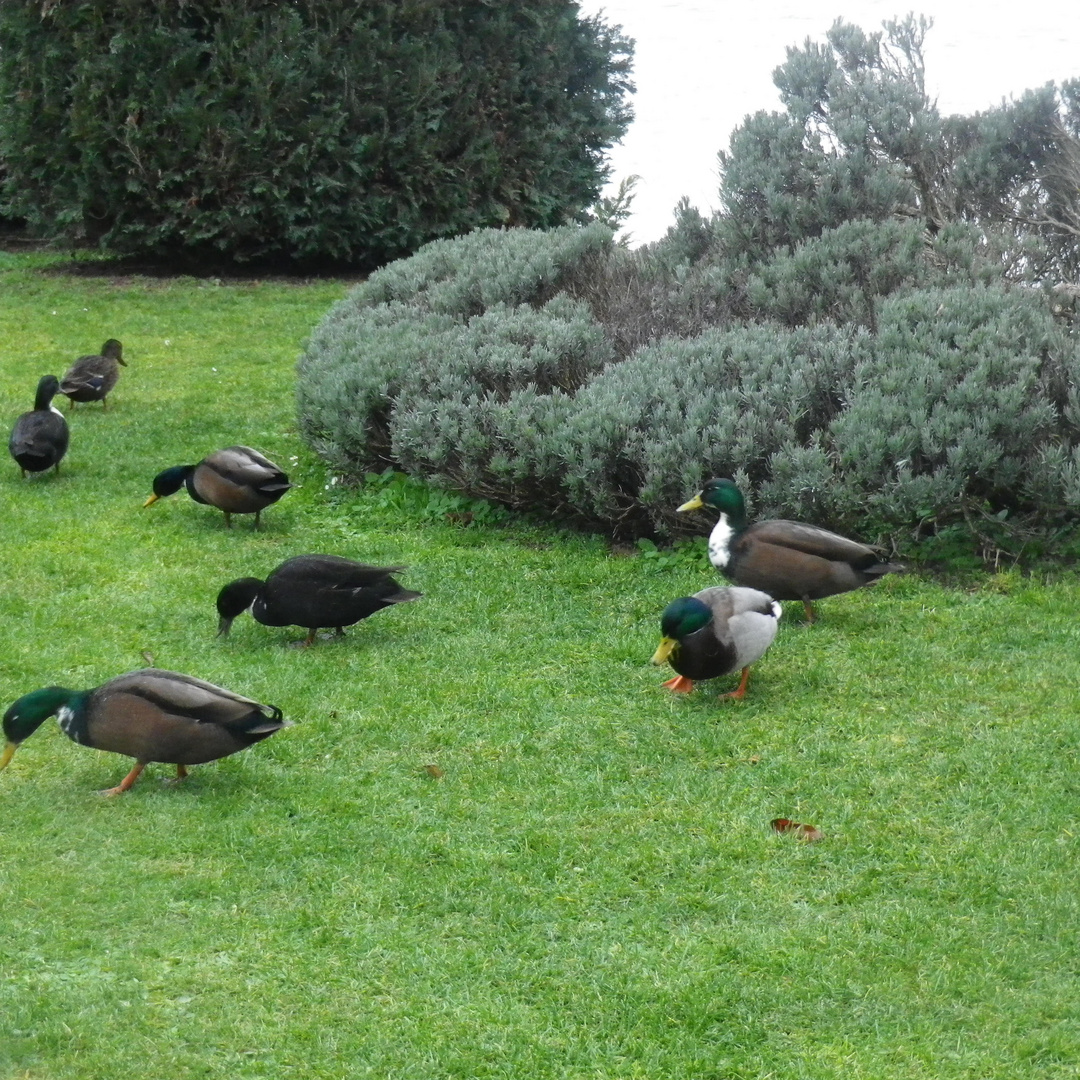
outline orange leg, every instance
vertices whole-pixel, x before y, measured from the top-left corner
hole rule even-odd
[[[301,647],[308,647],[314,644],[316,637],[318,628],[311,628],[307,637],[301,644]]]
[[[97,793],[103,796],[108,797],[117,795],[127,791],[132,787],[145,767],[146,762],[137,762],[132,769],[119,785],[113,788],[102,790]]]
[[[748,666],[742,669],[741,679],[738,688],[734,691],[724,694],[718,696],[721,698],[731,698],[735,700],[741,700],[745,696],[748,684],[750,667]]]
[[[694,684],[692,680],[683,676],[679,675],[674,678],[662,684],[663,687],[678,693],[690,693],[693,689]]]
[[[223,511],[225,517],[226,523],[227,528],[231,528],[231,512],[227,511]]]
[[[815,622],[815,618],[812,603],[808,600],[804,599],[803,601],[805,614],[807,622],[811,624]]]
[[[177,763],[176,766],[176,775],[175,782],[179,782],[187,778],[189,774],[185,765]]]

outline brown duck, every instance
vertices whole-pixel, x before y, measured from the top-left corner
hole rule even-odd
[[[119,366],[128,366],[122,356],[122,343],[115,339],[109,339],[102,346],[101,354],[83,356],[76,360],[60,381],[60,391],[68,397],[72,403],[102,401],[103,409],[107,408],[107,396],[115,386],[119,378]]]
[[[33,691],[17,699],[4,714],[2,726],[7,743],[0,757],[0,769],[7,767],[19,745],[51,715],[56,715],[65,734],[79,744],[136,758],[134,767],[118,786],[100,792],[104,795],[116,795],[129,789],[149,762],[176,764],[178,781],[187,776],[187,766],[224,758],[264,739],[288,725],[278,707],[261,704],[213,684],[177,672],[150,668],[124,674],[92,690],[80,691],[54,686]]]
[[[191,498],[197,502],[214,506],[224,512],[227,526],[231,527],[231,514],[255,514],[254,528],[258,529],[261,511],[281,498],[291,486],[286,475],[278,466],[250,447],[238,445],[217,451],[195,465],[174,466],[161,472],[153,480],[153,493],[143,505],[148,507],[159,499],[174,494],[185,485]]]
[[[883,562],[877,549],[813,525],[779,519],[747,524],[744,498],[732,479],[711,479],[697,496],[677,508],[681,513],[709,506],[720,511],[720,517],[708,540],[709,561],[735,584],[760,590],[779,600],[802,600],[808,622],[815,620],[811,601],[870,585],[886,574],[904,569],[901,564]]]

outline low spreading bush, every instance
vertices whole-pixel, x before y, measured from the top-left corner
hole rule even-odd
[[[850,285],[872,319],[739,323],[714,306],[683,336],[638,335],[642,343],[626,353],[625,308],[611,302],[618,283],[630,280],[667,315],[666,327],[689,309],[686,290],[699,295],[709,267],[685,274],[667,250],[627,253],[595,226],[544,233],[494,230],[436,244],[375,274],[333,310],[312,338],[299,367],[299,415],[304,434],[338,467],[354,474],[391,465],[466,495],[551,515],[624,538],[686,535],[702,529],[702,522],[672,512],[711,475],[734,475],[761,514],[791,516],[882,539],[981,519],[1056,528],[1080,507],[1080,349],[1053,317],[1051,299],[1041,291],[967,280],[950,266],[951,285],[895,285],[904,274],[889,267],[915,265],[910,230],[885,230],[880,263],[866,270],[890,282],[888,298]],[[753,296],[801,275],[780,266],[771,284],[759,274]]]

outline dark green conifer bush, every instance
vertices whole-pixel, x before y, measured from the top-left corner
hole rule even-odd
[[[1,202],[41,234],[94,243],[113,251],[155,255],[338,260],[369,267],[414,250],[428,240],[493,225],[549,226],[584,218],[606,176],[602,153],[627,129],[631,43],[599,17],[583,18],[573,0],[513,0],[346,4],[325,0],[87,0],[77,3],[6,0],[0,6],[0,152],[9,169]]]

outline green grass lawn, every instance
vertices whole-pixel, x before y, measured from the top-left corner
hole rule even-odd
[[[385,488],[343,489],[297,439],[292,370],[303,339],[346,285],[67,277],[44,272],[52,257],[0,255],[0,400],[8,427],[32,402],[37,379],[118,336],[129,362],[108,407],[78,406],[62,471],[23,481],[9,457],[0,468],[0,707],[45,684],[90,687],[148,662],[189,673],[281,707],[295,726],[174,786],[154,764],[130,793],[107,801],[94,793],[121,780],[131,760],[75,746],[49,721],[0,774],[0,1076],[26,1078],[464,1078],[926,1078],[1075,1078],[1080,1052],[1080,777],[1077,772],[1080,584],[999,575],[959,592],[909,574],[818,605],[820,623],[807,627],[792,603],[774,647],[755,668],[744,703],[717,702],[712,684],[685,698],[659,688],[670,672],[649,667],[665,602],[716,582],[712,571],[613,555],[603,542],[522,523],[462,527]],[[227,640],[215,637],[217,588],[306,551],[410,566],[401,583],[426,595],[306,650],[288,648],[304,631],[266,628],[243,615]],[[178,495],[141,510],[155,472],[236,442],[253,445],[286,469],[299,486],[263,515],[263,531]],[[769,829],[780,815],[819,826],[825,839],[812,845]]]

